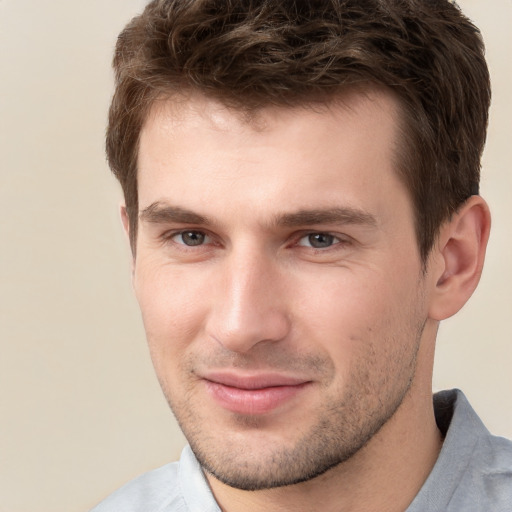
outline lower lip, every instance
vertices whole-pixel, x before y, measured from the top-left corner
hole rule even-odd
[[[210,381],[205,381],[207,390],[219,405],[232,412],[245,415],[255,415],[268,413],[282,405],[288,402],[304,389],[309,383],[304,383],[296,385],[292,385],[269,387],[258,389],[244,389],[228,386]]]

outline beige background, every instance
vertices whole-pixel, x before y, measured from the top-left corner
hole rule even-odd
[[[128,251],[118,223],[119,191],[104,162],[103,139],[106,112],[111,92],[110,57],[115,38],[124,23],[142,7],[144,0],[0,0],[0,341],[0,512],[82,512],[129,478],[178,457],[183,441],[159,391],[147,354],[139,315],[130,288]],[[512,121],[512,61],[512,0],[465,0],[460,3],[484,33],[495,87],[489,139],[484,160],[482,189],[494,214],[493,233],[482,283],[471,303],[454,319],[443,324],[438,346],[435,388],[462,387],[493,432],[512,437],[512,210],[511,135]]]

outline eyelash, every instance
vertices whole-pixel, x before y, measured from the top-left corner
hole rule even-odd
[[[164,245],[171,245],[179,250],[184,251],[196,251],[202,247],[204,251],[205,246],[211,244],[213,237],[203,230],[197,229],[184,229],[186,230],[173,231],[167,232],[162,235],[161,239]],[[182,237],[187,234],[198,234],[205,237],[205,242],[200,243],[196,245],[189,245],[183,242],[176,241],[175,239],[180,236]]]
[[[309,231],[296,234],[293,238],[293,242],[289,246],[304,247],[312,250],[316,252],[326,252],[338,246],[343,246],[350,245],[350,240],[345,236],[336,235],[326,231]],[[179,247],[179,249],[189,251],[209,245],[214,241],[214,237],[203,230],[199,229],[188,229],[184,230],[166,232],[162,237],[164,243],[172,243]],[[183,242],[176,242],[175,237],[187,235],[185,234],[194,234],[204,236],[206,241],[201,242],[196,245],[190,245]],[[324,247],[314,247],[311,243],[311,237],[327,237],[331,243]],[[309,239],[309,244],[301,243],[304,239]]]
[[[328,232],[311,232],[302,235],[297,241],[296,245],[303,247],[308,247],[317,251],[325,251],[333,247],[347,242],[339,237]],[[312,237],[325,238],[331,243],[325,247],[315,247],[312,243]],[[309,245],[304,244],[300,243],[301,241],[307,239],[308,239]]]
[[[199,230],[185,230],[173,234],[168,238],[173,239],[176,237],[180,236],[182,237],[186,235],[191,235],[193,234],[197,236],[204,237],[204,240],[207,240],[211,238],[208,234],[203,231]],[[184,245],[188,247],[195,247],[204,245],[206,242],[203,241],[202,243],[194,244],[189,244],[176,242],[174,242],[179,244],[180,245]]]

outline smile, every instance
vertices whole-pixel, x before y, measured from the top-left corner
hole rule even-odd
[[[262,375],[243,377],[231,374],[221,374],[219,375],[210,375],[204,379],[207,392],[215,401],[218,405],[231,412],[246,415],[256,415],[268,413],[287,403],[312,383],[305,380],[276,375]]]

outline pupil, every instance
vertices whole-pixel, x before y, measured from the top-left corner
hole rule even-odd
[[[309,242],[313,248],[325,248],[331,246],[335,237],[331,235],[320,233],[309,235]]]
[[[204,234],[199,232],[192,231],[190,232],[186,232],[182,233],[182,239],[185,244],[189,246],[194,246],[201,245],[204,241],[205,236]]]

